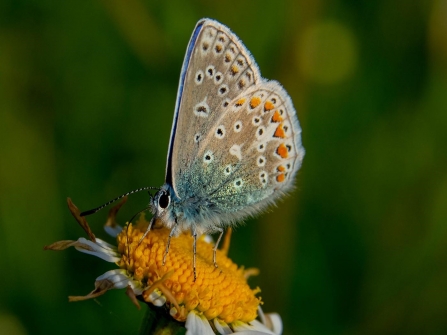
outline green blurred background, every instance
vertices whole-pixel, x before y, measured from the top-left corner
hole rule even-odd
[[[307,152],[295,191],[270,212],[239,227],[233,235],[230,256],[241,265],[260,268],[261,276],[251,279],[251,286],[261,286],[265,312],[278,311],[283,318],[286,334],[447,334],[447,1],[353,1],[180,1],[152,2],[143,0],[63,1],[0,1],[0,7],[0,326],[0,334],[137,334],[144,312],[136,310],[122,291],[113,291],[96,300],[68,304],[67,295],[83,295],[93,289],[94,279],[114,266],[72,250],[56,253],[42,250],[43,246],[58,240],[75,239],[84,234],[66,209],[67,195],[84,211],[120,194],[144,185],[160,186],[164,180],[165,162],[179,75],[187,43],[198,18],[212,17],[229,26],[243,41],[255,57],[265,78],[278,79],[292,96],[303,130],[303,142]],[[123,223],[148,203],[147,193],[132,196],[118,217]],[[104,211],[88,218],[93,230],[103,238]]]

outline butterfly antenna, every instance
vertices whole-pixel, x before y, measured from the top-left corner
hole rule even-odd
[[[96,208],[82,212],[80,215],[81,217],[83,216],[87,216],[95,213],[106,207],[116,201],[128,195],[142,191],[153,189],[155,189],[159,190],[161,188],[155,187],[143,187],[126,193],[102,205]],[[135,215],[137,215],[142,212],[140,212]]]

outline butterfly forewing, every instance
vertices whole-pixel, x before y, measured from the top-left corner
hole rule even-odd
[[[183,90],[179,95],[178,110],[176,114],[177,122],[174,126],[171,141],[172,151],[168,156],[168,161],[171,156],[170,169],[168,164],[167,179],[171,179],[172,185],[178,197],[183,198],[188,197],[190,189],[198,190],[193,187],[204,181],[197,171],[191,171],[190,166],[197,157],[197,153],[203,146],[203,141],[221,114],[229,108],[230,101],[247,89],[259,82],[260,75],[257,67],[248,51],[234,34],[226,27],[215,21],[207,19],[199,22],[193,34],[184,63],[184,77]]]

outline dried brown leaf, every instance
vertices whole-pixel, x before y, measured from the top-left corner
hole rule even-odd
[[[96,240],[95,236],[91,230],[85,218],[80,216],[80,212],[79,210],[74,204],[70,198],[67,198],[67,203],[70,211],[73,216],[86,233],[91,241],[96,242]]]

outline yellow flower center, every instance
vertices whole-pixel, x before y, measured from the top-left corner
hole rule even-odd
[[[217,251],[216,260],[219,268],[214,267],[213,258],[213,245],[206,242],[201,238],[197,240],[196,267],[197,277],[194,282],[193,263],[193,238],[187,233],[182,234],[178,237],[172,238],[169,251],[163,266],[163,259],[170,230],[163,228],[151,230],[139,244],[139,242],[145,231],[130,225],[118,235],[118,250],[123,255],[118,265],[122,268],[127,270],[135,280],[141,281],[148,288],[157,283],[163,278],[163,286],[170,291],[169,295],[165,295],[170,306],[178,305],[182,310],[177,312],[173,317],[180,321],[184,321],[188,313],[192,310],[200,312],[209,320],[218,318],[228,323],[232,323],[236,321],[249,322],[255,319],[261,299],[255,296],[260,290],[258,289],[253,290],[247,285],[245,269],[237,267],[221,250]],[[145,290],[143,297],[147,302],[149,295]]]

